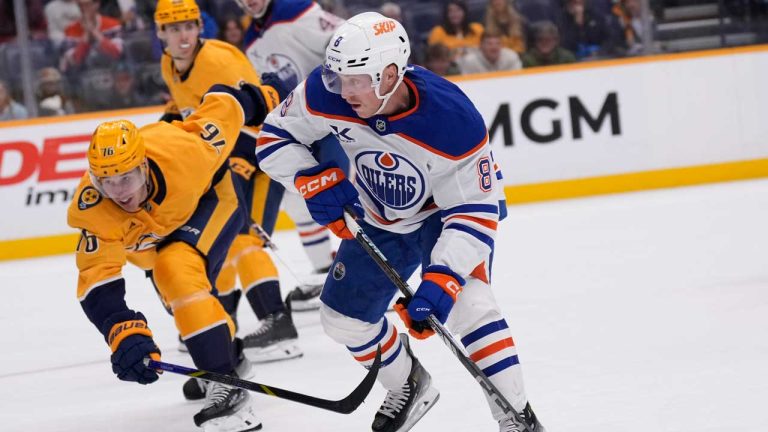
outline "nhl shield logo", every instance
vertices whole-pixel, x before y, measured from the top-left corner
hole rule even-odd
[[[381,119],[377,119],[375,125],[376,129],[380,132],[384,132],[386,129],[386,122],[383,120]]]

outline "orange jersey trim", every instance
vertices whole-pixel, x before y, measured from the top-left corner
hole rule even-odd
[[[457,156],[453,156],[436,149],[435,148],[412,137],[403,133],[397,133],[397,135],[431,152],[448,159],[453,160],[460,160],[464,158],[469,155],[474,153],[480,149],[487,143],[488,139],[488,134],[486,131],[484,138],[474,147],[468,151],[463,154]]]
[[[497,230],[498,222],[491,220],[463,215],[456,215],[448,218],[445,222],[455,219],[462,219],[477,223],[488,228],[493,230]]]
[[[394,121],[399,120],[408,116],[417,110],[420,104],[420,98],[419,93],[417,88],[410,79],[404,77],[404,81],[408,87],[410,87],[414,94],[416,101],[414,107],[404,112],[388,118],[389,121]]]

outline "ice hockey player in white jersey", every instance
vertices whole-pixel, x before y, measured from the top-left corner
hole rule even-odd
[[[246,32],[244,43],[247,57],[258,71],[276,73],[287,88],[292,89],[308,75],[314,68],[323,63],[328,40],[343,20],[325,11],[313,0],[236,0],[242,9],[253,18]],[[288,294],[292,309],[297,311],[317,309],[320,303],[318,297],[332,261],[332,249],[327,229],[315,223],[300,196],[290,191],[283,196],[283,207],[295,222],[304,249],[312,264],[314,272],[302,280],[300,284]],[[329,134],[314,146],[316,158],[321,161],[334,159],[346,170],[348,162],[335,137]]]
[[[325,64],[317,68],[267,117],[257,142],[257,155],[261,168],[271,177],[302,194],[314,219],[343,239],[321,295],[321,321],[326,334],[346,347],[363,367],[372,364],[378,344],[382,350],[382,366],[378,378],[388,392],[372,423],[373,432],[406,432],[434,405],[439,395],[428,373],[413,354],[406,335],[400,334],[384,314],[397,289],[354,239],[343,218],[345,206],[359,209],[363,229],[405,280],[421,265],[423,278],[412,300],[399,299],[395,308],[413,337],[421,340],[435,333],[424,320],[432,313],[460,338],[468,353],[523,418],[525,425],[506,417],[495,403],[488,402],[501,432],[544,431],[527,400],[517,353],[508,326],[492,294],[490,285],[495,233],[499,219],[506,215],[499,170],[494,162],[484,121],[469,99],[455,85],[422,68],[409,66],[410,42],[400,22],[369,11],[352,18],[336,30],[327,47]],[[317,163],[308,145],[329,132],[335,134],[352,163],[357,176],[350,180],[332,163]]]

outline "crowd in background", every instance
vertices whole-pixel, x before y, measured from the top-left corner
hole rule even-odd
[[[657,24],[665,6],[692,3],[685,0],[615,0],[403,0],[396,2],[365,0],[319,0],[322,7],[343,18],[368,10],[376,10],[403,23],[411,36],[413,48],[411,61],[444,76],[509,70],[655,53],[667,51],[656,39]],[[27,0],[28,45],[32,62],[37,116],[55,116],[80,112],[161,104],[168,98],[159,68],[162,46],[155,33],[153,18],[155,0]],[[20,67],[21,48],[17,36],[13,0],[0,0],[0,120],[29,118],[29,112],[21,102]],[[222,39],[243,49],[243,39],[249,20],[233,0],[197,0],[203,14],[203,37]],[[768,10],[768,0],[714,0],[722,24],[738,22],[730,17],[740,17],[753,28],[764,19]],[[766,39],[760,32],[753,38],[743,39],[744,43],[760,43]]]

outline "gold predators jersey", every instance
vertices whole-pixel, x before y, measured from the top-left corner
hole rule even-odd
[[[149,198],[141,209],[134,213],[125,212],[111,200],[102,196],[92,183],[87,172],[82,178],[73,201],[68,210],[68,224],[82,232],[77,251],[77,265],[79,270],[78,297],[82,300],[91,289],[121,278],[121,269],[131,254],[136,257],[130,260],[145,269],[152,267],[155,245],[186,222],[194,212],[202,195],[210,188],[213,177],[226,161],[235,144],[244,120],[244,110],[233,96],[222,93],[211,93],[205,96],[205,103],[184,121],[171,123],[157,122],[138,129],[145,142],[150,188]]]
[[[163,79],[168,87],[172,99],[169,103],[175,106],[182,118],[186,118],[200,105],[202,96],[215,84],[222,84],[234,87],[238,87],[240,83],[247,82],[256,85],[260,84],[259,76],[243,53],[237,47],[222,41],[200,39],[201,45],[189,70],[184,74],[178,74],[170,55],[164,54],[161,60],[161,68]],[[254,134],[258,132],[259,128],[249,128]]]

